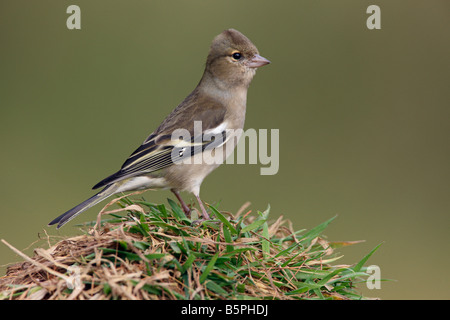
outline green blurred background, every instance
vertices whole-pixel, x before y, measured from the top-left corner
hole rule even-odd
[[[0,237],[30,255],[33,250],[25,249],[46,231],[54,235],[73,235],[79,233],[74,224],[94,220],[101,205],[91,209],[59,231],[46,226],[50,220],[93,194],[90,188],[101,179],[117,170],[125,159],[178,103],[194,88],[201,76],[210,41],[224,29],[232,27],[246,34],[272,63],[258,71],[249,91],[246,128],[280,129],[280,170],[276,176],[260,176],[260,165],[224,165],[210,175],[202,185],[202,198],[207,202],[221,202],[220,208],[234,212],[246,201],[250,201],[252,210],[264,210],[270,202],[272,218],[282,215],[292,220],[296,229],[311,228],[337,214],[338,218],[324,231],[330,240],[367,240],[361,244],[341,249],[343,263],[355,263],[379,243],[384,243],[368,263],[380,265],[382,277],[397,281],[383,282],[380,290],[360,289],[365,295],[387,299],[450,299],[449,263],[450,155],[450,36],[450,1],[358,1],[354,0],[290,1],[233,0],[223,1],[22,1],[2,0],[0,4],[0,49],[1,213]],[[368,30],[366,9],[371,3],[381,6],[382,30]],[[66,9],[71,3],[81,7],[81,30],[68,30]],[[4,264],[22,260],[0,243],[1,275],[5,270]],[[167,191],[149,192],[144,195],[148,201],[163,202],[172,195]]]

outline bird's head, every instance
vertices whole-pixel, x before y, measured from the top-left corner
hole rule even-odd
[[[222,86],[231,87],[244,85],[248,87],[256,71],[256,69],[271,62],[258,54],[258,49],[248,38],[238,31],[233,29],[227,29],[213,39],[206,64],[206,68],[205,72],[211,75],[215,82]]]

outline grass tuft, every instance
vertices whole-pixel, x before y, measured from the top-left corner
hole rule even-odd
[[[127,196],[116,199],[121,209],[105,211],[106,207],[98,214],[109,214],[110,218],[89,225],[89,231],[82,235],[57,241],[48,235],[49,249],[37,248],[33,258],[28,257],[3,240],[10,248],[23,257],[25,261],[8,267],[7,274],[0,278],[0,299],[175,299],[179,300],[250,299],[364,299],[355,288],[355,284],[364,281],[368,278],[364,264],[379,246],[374,249],[358,263],[354,265],[335,264],[341,257],[335,253],[335,248],[353,244],[359,241],[330,243],[322,237],[322,232],[335,218],[330,219],[310,230],[292,230],[292,223],[280,216],[276,221],[269,218],[270,207],[263,212],[243,214],[244,209],[235,214],[220,211],[213,206],[209,207],[214,220],[196,223],[197,213],[188,218],[177,203],[169,199],[169,206],[153,204],[142,199],[134,200]]]

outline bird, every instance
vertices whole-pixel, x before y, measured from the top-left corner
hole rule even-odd
[[[257,48],[245,35],[234,29],[226,29],[214,38],[209,49],[203,74],[196,87],[161,123],[126,160],[118,171],[97,183],[92,189],[104,188],[101,191],[51,221],[48,226],[57,224],[58,229],[86,210],[115,194],[131,191],[151,189],[170,189],[176,197],[185,213],[189,214],[190,210],[179,194],[183,191],[190,192],[197,198],[203,220],[211,219],[200,197],[200,187],[205,177],[225,161],[235,147],[244,126],[248,88],[258,68],[271,63],[268,59],[261,56]]]

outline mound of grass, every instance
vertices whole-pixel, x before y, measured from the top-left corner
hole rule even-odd
[[[109,214],[112,218],[100,221],[85,234],[60,240],[53,244],[54,238],[48,237],[49,249],[37,248],[33,258],[28,257],[3,240],[5,244],[24,258],[24,262],[10,266],[5,276],[0,279],[0,299],[176,299],[181,300],[204,299],[364,299],[355,289],[355,283],[364,281],[368,277],[364,264],[376,248],[355,265],[334,264],[340,257],[333,251],[337,247],[357,242],[328,242],[321,235],[333,218],[310,230],[293,230],[291,222],[281,217],[269,220],[269,209],[252,215],[243,208],[235,215],[217,210],[214,206],[209,206],[214,220],[199,222],[196,211],[188,218],[179,206],[169,198],[169,206],[152,204],[142,199],[132,200],[128,197],[122,197],[116,200],[121,209],[105,211],[111,203],[102,210],[99,215]]]

